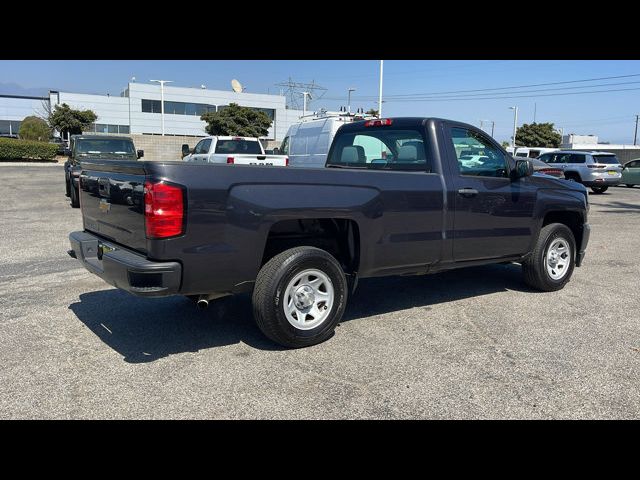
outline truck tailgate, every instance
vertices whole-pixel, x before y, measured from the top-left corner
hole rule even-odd
[[[250,165],[279,166],[287,166],[287,156],[283,155],[269,155],[235,154],[229,154],[226,158],[233,158],[233,164]]]
[[[145,230],[144,203],[144,193],[145,171],[142,162],[126,162],[95,163],[83,162],[83,171],[80,178],[80,202],[84,226],[85,230],[92,232],[131,249],[146,253],[147,248]]]

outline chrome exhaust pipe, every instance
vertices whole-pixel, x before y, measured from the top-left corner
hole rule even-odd
[[[206,309],[209,305],[210,301],[223,297],[230,295],[229,293],[213,293],[207,294],[200,295],[196,303],[197,307],[200,309]]]

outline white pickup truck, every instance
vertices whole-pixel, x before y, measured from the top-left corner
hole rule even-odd
[[[252,137],[217,136],[208,136],[199,141],[192,151],[187,144],[182,145],[183,161],[197,163],[212,163],[253,165],[276,166],[288,166],[289,162],[288,156],[284,155],[267,155],[264,150],[261,143],[258,138]]]

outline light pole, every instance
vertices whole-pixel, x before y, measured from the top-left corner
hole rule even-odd
[[[351,113],[350,106],[351,92],[356,91],[356,89],[354,88],[348,88],[348,113]]]
[[[636,119],[634,137],[634,145],[638,144],[637,143],[637,139],[638,123],[640,116],[640,115],[636,115]]]
[[[515,149],[516,141],[517,123],[518,107],[517,106],[513,106],[508,108],[514,110],[514,125],[513,130],[512,145]]]
[[[167,83],[173,83],[173,81],[167,80],[149,80],[152,82],[156,82],[160,84],[161,94],[161,118],[162,132],[162,136],[166,135],[165,134],[164,110],[164,84]]]
[[[382,102],[383,81],[383,60],[380,60],[380,71],[379,86],[379,90],[378,111],[378,117],[381,118],[382,116],[382,106],[383,100]]]

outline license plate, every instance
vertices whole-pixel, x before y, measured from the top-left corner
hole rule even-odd
[[[615,171],[608,171],[608,174],[611,175],[615,175],[618,173]]]

